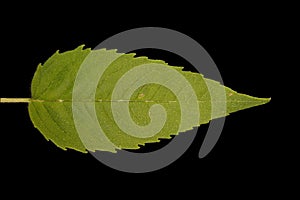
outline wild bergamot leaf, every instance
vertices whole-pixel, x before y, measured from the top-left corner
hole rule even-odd
[[[173,67],[160,60],[152,60],[145,57],[135,57],[135,54],[126,54],[118,53],[114,50],[99,50],[83,49],[83,45],[73,50],[62,53],[57,52],[44,63],[39,65],[33,78],[31,87],[32,97],[29,103],[29,113],[34,126],[39,129],[46,139],[50,140],[63,150],[68,148],[83,152],[99,150],[115,152],[116,149],[137,149],[146,143],[157,142],[162,138],[168,138],[179,133],[208,122],[213,119],[226,116],[230,113],[266,103],[271,99],[267,98],[258,98],[238,93],[212,80],[204,78],[201,74],[184,71],[182,67]]]

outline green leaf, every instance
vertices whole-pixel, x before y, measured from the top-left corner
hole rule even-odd
[[[270,98],[258,98],[238,93],[212,80],[204,78],[201,74],[184,71],[182,67],[173,67],[160,60],[152,60],[145,57],[135,57],[135,54],[126,54],[118,53],[114,50],[99,50],[83,49],[83,45],[73,50],[62,53],[57,52],[44,63],[39,65],[33,78],[31,87],[32,97],[29,103],[29,113],[34,126],[39,129],[46,139],[50,140],[62,149],[68,148],[83,152],[100,150],[114,152],[118,149],[137,149],[146,143],[157,142],[163,138],[171,138],[171,135],[176,135],[208,122],[213,119],[226,116],[230,113],[267,103]]]

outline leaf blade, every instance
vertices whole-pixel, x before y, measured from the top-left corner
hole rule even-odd
[[[160,139],[167,139],[182,132],[186,131],[217,118],[226,116],[233,112],[267,103],[271,99],[265,98],[258,98],[239,93],[212,80],[204,78],[202,74],[183,71],[182,67],[169,66],[162,60],[152,60],[145,57],[134,57],[136,54],[122,54],[109,50],[97,50],[83,49],[83,45],[73,50],[62,53],[57,52],[46,61],[43,65],[39,64],[32,82],[32,100],[29,104],[29,113],[34,126],[39,129],[46,139],[51,141],[62,149],[72,149],[82,152],[97,150],[115,152],[115,149],[137,149],[146,143],[159,142]],[[83,62],[91,55],[90,66],[95,69],[100,66],[95,60],[103,60],[105,55],[109,57],[116,58],[103,73],[97,85],[95,97],[79,97],[75,100],[86,106],[76,111],[82,113],[85,123],[81,125],[88,134],[99,124],[105,137],[97,137],[98,132],[86,137],[87,141],[83,142],[74,123],[74,106],[72,97],[73,87],[79,70]],[[166,79],[158,73],[154,73],[152,69],[143,68],[146,75],[136,76],[136,81],[140,81],[148,77],[153,72],[153,77],[157,78],[161,77],[164,82],[165,86],[150,81],[133,91],[130,97],[113,99],[114,90],[117,84],[125,75],[142,65],[155,66],[160,66],[166,71],[174,71],[185,79],[190,86],[177,84],[181,88],[172,91],[167,85],[171,86],[175,84],[177,79],[173,77]],[[161,128],[155,135],[144,137],[135,136],[121,128],[119,122],[128,118],[124,118],[124,111],[113,113],[112,105],[127,105],[130,119],[142,129],[152,123],[153,119],[157,118],[161,121],[161,113],[154,112],[156,104],[160,104],[160,110],[164,108],[166,115],[166,120]],[[200,118],[193,122],[195,118],[182,114],[182,106],[188,109],[187,114],[192,113],[196,106],[199,111]],[[191,95],[185,95],[182,100],[179,93],[184,93],[188,88],[192,88],[196,99],[195,106],[187,107],[194,104]],[[93,112],[92,103],[95,108],[98,122],[92,121],[89,112]],[[104,138],[106,138],[114,144],[114,148],[105,144]],[[132,85],[120,91],[122,97]],[[86,119],[91,119],[90,123],[95,125],[89,127]],[[181,129],[182,120],[188,121]],[[116,122],[117,117],[121,120]]]

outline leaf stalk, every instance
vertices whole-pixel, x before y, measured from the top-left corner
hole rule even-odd
[[[0,98],[0,103],[28,103],[32,100],[30,98]]]

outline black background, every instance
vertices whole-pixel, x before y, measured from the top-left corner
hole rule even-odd
[[[138,10],[130,11],[124,8],[122,14],[104,7],[98,10],[90,10],[93,6],[76,10],[56,4],[51,6],[45,4],[28,10],[20,4],[16,10],[14,5],[7,6],[10,14],[1,14],[1,50],[0,97],[30,97],[30,84],[37,65],[43,62],[57,50],[64,51],[72,49],[82,44],[92,48],[108,37],[131,28],[150,26],[164,27],[179,31],[193,38],[205,48],[217,65],[223,78],[225,85],[239,92],[259,97],[272,97],[272,101],[265,105],[237,112],[227,117],[223,131],[219,141],[209,155],[202,159],[197,156],[207,126],[202,126],[199,130],[197,138],[189,149],[182,157],[166,168],[146,174],[133,174],[116,171],[97,161],[93,156],[76,152],[72,150],[64,151],[58,148],[52,143],[45,140],[38,130],[34,128],[29,118],[26,104],[1,104],[1,180],[4,185],[3,192],[13,188],[18,190],[26,186],[31,188],[25,192],[32,195],[40,191],[50,194],[58,191],[67,194],[86,192],[99,195],[110,188],[117,190],[126,186],[131,188],[130,192],[120,193],[127,196],[137,190],[147,194],[157,190],[172,193],[188,185],[188,192],[200,194],[210,188],[229,188],[227,192],[238,191],[248,195],[255,195],[261,192],[266,194],[276,189],[282,176],[278,167],[284,160],[278,148],[278,136],[274,130],[276,125],[274,107],[277,69],[274,67],[276,63],[279,32],[283,25],[278,22],[279,14],[266,7],[219,12],[210,7],[210,12],[200,15],[208,9],[204,7],[189,11],[185,7],[175,10],[154,8],[147,11],[143,9],[144,5],[138,5]],[[188,70],[194,70],[187,62],[173,54],[140,50],[141,55],[163,59],[174,65],[186,65]],[[85,192],[84,187],[91,188]],[[118,191],[110,194],[118,195]],[[266,185],[274,187],[269,189]],[[12,17],[14,13],[19,15]],[[47,6],[51,9],[46,11]]]

